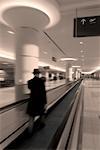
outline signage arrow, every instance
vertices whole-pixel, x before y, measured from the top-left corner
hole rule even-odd
[[[83,18],[81,21],[82,23],[82,25],[84,25],[86,21],[87,20]]]
[[[89,21],[91,24],[96,23],[96,18],[92,18],[94,19],[90,19]]]

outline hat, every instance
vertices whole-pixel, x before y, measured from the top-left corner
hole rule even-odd
[[[33,74],[39,74],[40,73],[39,69],[34,69],[33,72]]]

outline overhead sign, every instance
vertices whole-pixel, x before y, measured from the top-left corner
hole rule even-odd
[[[75,18],[74,21],[74,37],[81,37],[96,36],[100,36],[100,16],[89,16],[91,17],[87,17]]]
[[[56,62],[56,58],[54,57],[52,57],[52,61]]]

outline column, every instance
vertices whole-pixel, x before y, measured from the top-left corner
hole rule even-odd
[[[81,73],[79,69],[78,72],[78,79],[81,78]]]
[[[72,77],[73,73],[73,68],[71,66],[69,69],[69,81],[73,81],[73,75]]]
[[[70,63],[67,63],[66,66],[66,83],[73,80],[72,75],[73,71]]]
[[[16,31],[16,49],[15,47],[16,51],[16,65],[15,82],[17,84],[26,84],[28,79],[29,80],[32,76],[32,73],[33,69],[38,67],[39,55],[38,38],[38,33],[35,29],[29,28],[21,28],[17,30]]]
[[[78,75],[77,68],[72,68],[74,69],[73,78],[75,81],[78,77]]]
[[[25,87],[25,84],[27,84],[27,81],[33,77],[33,75],[32,73],[34,68],[38,68],[39,54],[38,40],[38,36],[39,32],[37,30],[30,28],[23,27],[16,30],[16,48],[15,46],[16,52],[16,64],[15,75],[16,91],[16,96],[19,100],[20,99],[24,96],[22,95],[27,92],[27,87]]]
[[[49,78],[49,76],[48,78],[49,74],[46,70],[46,78],[48,82]]]

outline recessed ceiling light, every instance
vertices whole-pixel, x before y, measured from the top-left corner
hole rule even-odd
[[[83,50],[79,51],[82,53],[83,53]]]
[[[59,60],[64,61],[76,61],[78,59],[74,58],[62,58]]]
[[[6,31],[11,34],[16,34],[14,32],[9,30],[10,31]]]
[[[3,62],[5,63],[1,63],[4,64],[10,64],[6,62]]]
[[[47,52],[45,51],[42,52],[45,54],[47,54]]]
[[[78,68],[80,69],[76,69],[80,71],[83,69]]]
[[[81,66],[72,66],[73,68],[77,68]]]
[[[80,42],[80,44],[83,44],[83,42]]]

